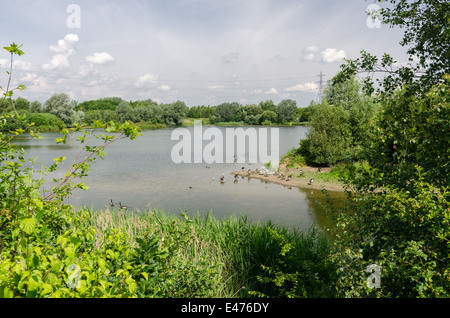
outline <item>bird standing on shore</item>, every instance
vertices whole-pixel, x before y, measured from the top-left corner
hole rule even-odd
[[[313,178],[311,178],[308,184],[308,185],[312,185],[313,181],[314,181]]]

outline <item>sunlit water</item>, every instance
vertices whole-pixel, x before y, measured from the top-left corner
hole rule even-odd
[[[122,139],[109,146],[104,160],[98,159],[89,175],[85,180],[89,191],[75,190],[67,202],[76,206],[85,206],[96,209],[110,208],[109,203],[111,199],[116,203],[116,210],[119,202],[128,207],[128,211],[138,210],[142,211],[158,208],[169,213],[178,214],[185,210],[190,214],[199,213],[203,215],[209,212],[220,218],[236,214],[246,214],[249,220],[264,222],[270,220],[279,225],[304,229],[314,224],[324,228],[331,224],[325,215],[320,203],[324,201],[320,190],[289,188],[255,179],[239,178],[236,182],[230,173],[243,167],[255,169],[264,163],[252,164],[225,163],[221,164],[174,164],[171,157],[172,148],[179,142],[171,140],[172,129],[145,132],[136,140]],[[65,145],[57,145],[54,140],[61,135],[56,133],[42,133],[43,140],[22,139],[19,143],[32,157],[39,155],[38,162],[49,167],[53,162],[53,158],[67,156],[66,168],[70,165],[78,146],[73,147],[70,142]],[[307,131],[306,127],[279,127],[279,152],[281,156],[293,147],[297,147],[300,140],[304,138]],[[225,182],[218,181],[221,175],[225,173]],[[341,198],[343,194],[331,193],[335,197]],[[204,146],[210,142],[204,140]],[[51,189],[49,183],[45,189]],[[193,126],[188,128],[193,133]],[[226,128],[222,127],[224,134]]]

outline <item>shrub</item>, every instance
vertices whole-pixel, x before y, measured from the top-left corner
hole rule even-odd
[[[425,181],[419,170],[414,181],[414,193],[404,189],[391,188],[382,193],[373,192],[353,194],[350,209],[338,216],[338,253],[336,258],[341,270],[341,275],[338,285],[339,291],[343,296],[362,297],[370,296],[385,297],[448,297],[450,289],[449,251],[450,205],[448,199],[450,194],[446,188],[436,188]],[[365,270],[371,263],[381,267],[381,289],[369,289],[366,285],[367,274]]]

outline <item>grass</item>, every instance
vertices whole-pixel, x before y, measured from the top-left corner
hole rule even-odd
[[[186,260],[204,267],[214,264],[215,270],[210,276],[214,281],[213,290],[205,291],[209,297],[248,297],[259,295],[274,297],[284,297],[285,291],[298,292],[300,284],[302,293],[297,296],[308,297],[331,297],[333,293],[333,282],[330,278],[335,270],[327,261],[330,250],[330,244],[320,233],[312,229],[307,233],[289,230],[269,222],[264,224],[249,222],[245,216],[234,216],[223,219],[216,218],[210,214],[202,217],[198,215],[192,218],[186,218],[165,214],[161,211],[149,211],[144,213],[130,212],[125,213],[106,210],[93,213],[90,222],[97,227],[99,236],[108,228],[120,228],[127,233],[131,244],[139,237],[145,237],[146,232],[156,236],[162,241],[170,241],[178,235],[182,235],[184,244],[175,255],[184,264]],[[288,277],[280,287],[275,281],[274,272]],[[293,284],[292,277],[296,280],[303,276],[302,281]]]

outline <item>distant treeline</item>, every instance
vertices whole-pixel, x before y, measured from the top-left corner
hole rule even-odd
[[[0,110],[0,114],[15,112],[26,116],[28,122],[21,122],[24,126],[29,122],[33,122],[40,131],[57,130],[63,127],[69,127],[75,124],[91,126],[95,121],[106,122],[113,121],[121,123],[128,121],[147,128],[170,126],[181,126],[185,118],[206,119],[212,124],[233,122],[245,125],[268,125],[279,124],[283,125],[292,123],[309,122],[313,111],[316,105],[312,101],[309,107],[298,108],[296,101],[288,99],[282,101],[276,106],[272,100],[265,101],[258,104],[245,105],[235,102],[225,103],[215,106],[199,106],[187,107],[183,101],[178,101],[166,104],[159,104],[151,99],[134,101],[126,101],[118,97],[103,98],[79,103],[70,99],[69,95],[62,93],[55,94],[43,103],[36,101],[31,102],[24,98],[8,99]],[[17,128],[18,123],[11,123],[10,129]]]

